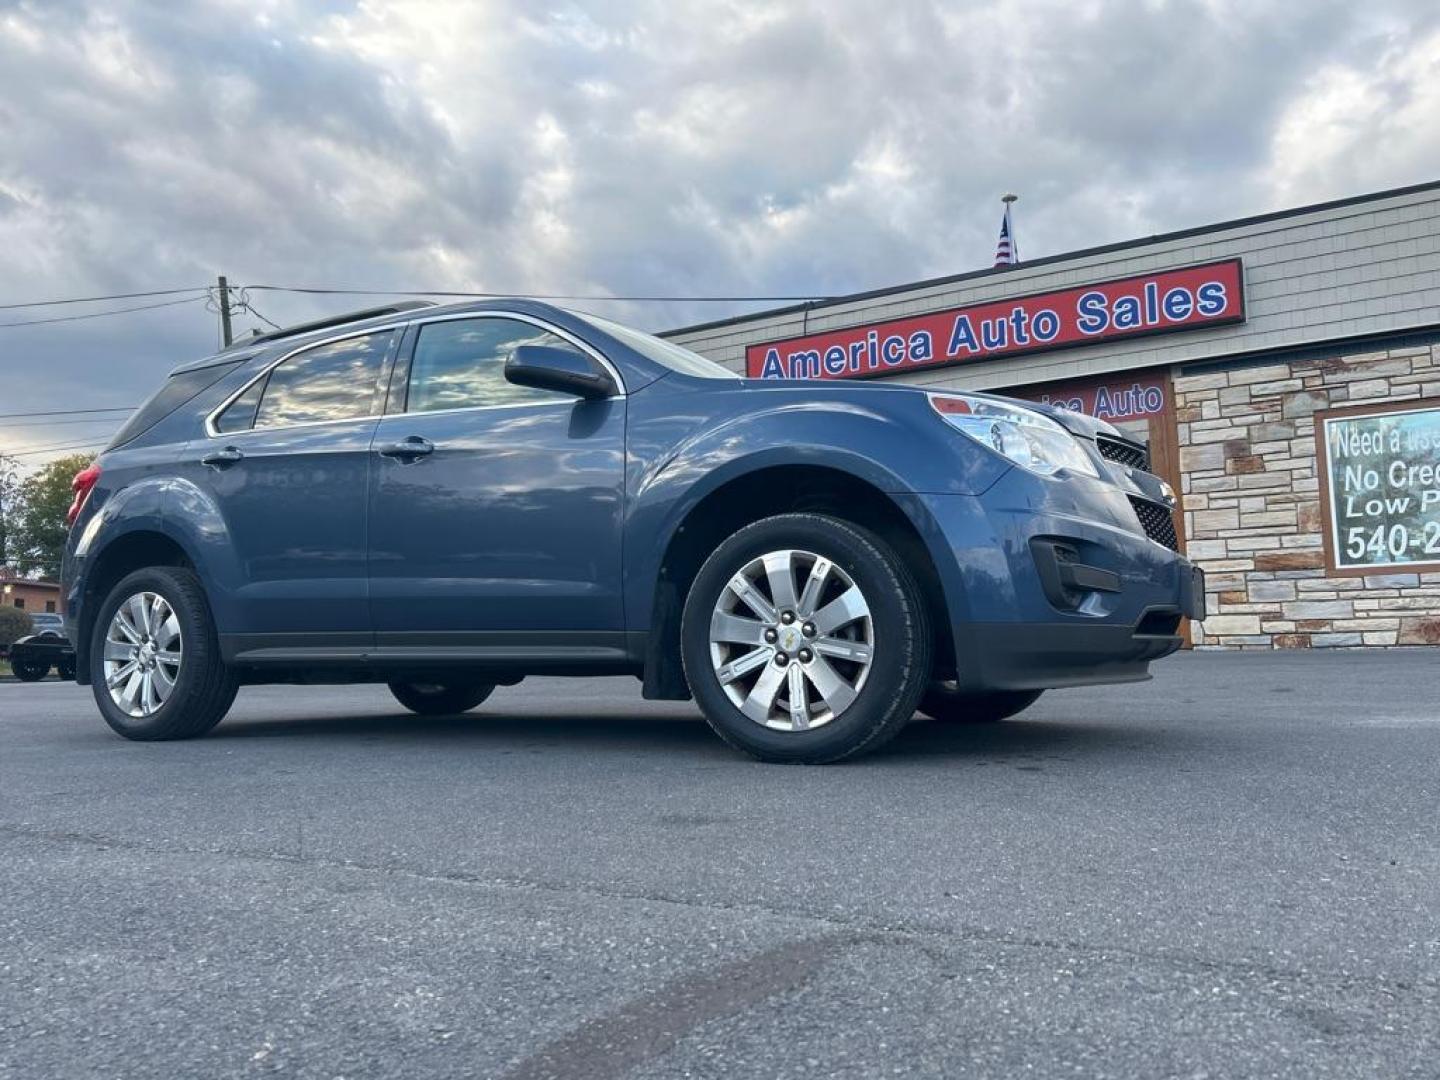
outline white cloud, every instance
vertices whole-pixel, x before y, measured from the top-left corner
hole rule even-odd
[[[1018,237],[1026,257],[1431,178],[1440,166],[1440,14],[1429,0],[1311,0],[1304,5],[1234,0],[1122,0],[977,2],[833,0],[610,0],[606,3],[227,1],[0,4],[0,302],[203,283],[222,271],[238,282],[625,294],[842,292],[987,265],[1004,190],[1019,190]],[[140,399],[173,363],[214,345],[214,318],[198,306],[0,334],[0,411]],[[728,313],[694,303],[669,307],[617,305],[612,313],[655,327]],[[340,301],[256,294],[261,311],[282,322],[333,309]],[[0,427],[0,448],[35,444],[41,432]]]

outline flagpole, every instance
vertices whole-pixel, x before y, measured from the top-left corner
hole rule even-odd
[[[1018,199],[1018,195],[1008,193],[1002,196],[1002,201],[1005,205],[1005,219],[1010,238],[1013,264],[1019,264],[1018,244],[1015,233],[1011,212],[1011,207]]]

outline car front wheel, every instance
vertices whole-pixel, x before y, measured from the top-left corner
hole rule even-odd
[[[412,712],[428,716],[455,715],[472,709],[484,702],[496,688],[491,684],[452,684],[405,682],[392,682],[387,685],[397,701]]]
[[[101,606],[93,630],[88,662],[95,699],[107,723],[124,738],[143,741],[188,738],[207,733],[222,719],[232,703],[239,685],[235,674],[223,664],[210,610],[198,576],[186,567],[152,567],[131,573],[115,586]]]
[[[897,732],[912,715],[927,680],[932,646],[924,605],[903,562],[882,539],[841,519],[815,514],[784,514],[749,524],[720,545],[699,571],[691,587],[682,619],[682,652],[687,680],[709,724],[727,742],[764,761],[829,763],[875,748]]]

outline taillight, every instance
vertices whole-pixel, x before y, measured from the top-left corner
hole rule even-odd
[[[94,462],[77,474],[72,481],[73,499],[66,516],[67,526],[73,525],[81,512],[91,492],[99,480],[101,473],[99,462]]]

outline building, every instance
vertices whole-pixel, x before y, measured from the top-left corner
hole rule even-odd
[[[1176,524],[1181,549],[1207,571],[1209,618],[1193,635],[1198,646],[1266,648],[1440,644],[1440,181],[1054,256],[1013,267],[958,275],[688,327],[666,335],[722,364],[758,377],[873,378],[937,388],[990,390],[1090,411],[1150,440],[1153,467],[1183,494]]]
[[[0,605],[22,609],[28,612],[56,612],[60,610],[60,585],[55,582],[22,578],[7,567],[0,565]]]

